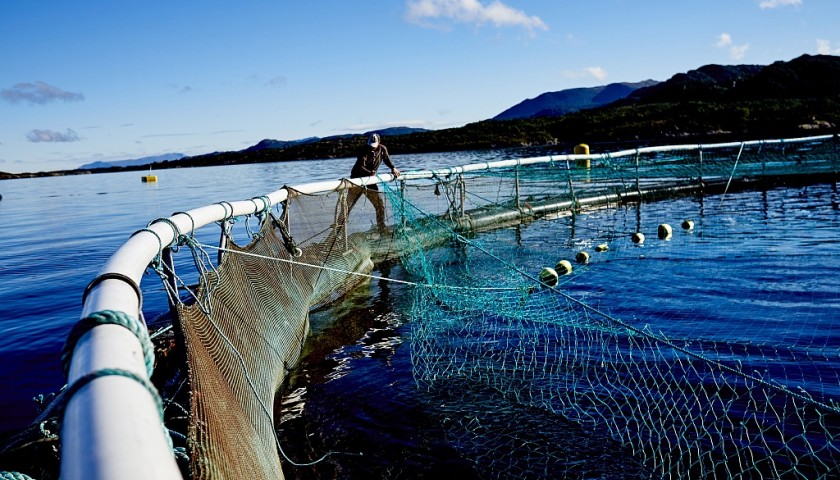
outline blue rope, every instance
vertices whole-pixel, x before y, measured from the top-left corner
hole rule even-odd
[[[137,234],[141,232],[148,232],[154,235],[158,241],[159,245],[158,253],[157,254],[150,264],[150,265],[154,270],[159,272],[160,267],[163,248],[163,243],[161,237],[154,231],[148,228],[144,228],[136,231],[131,235],[132,237]]]
[[[258,209],[257,214],[262,215],[269,211],[272,205],[270,200],[268,196],[262,195],[264,196],[252,197],[250,200],[255,204],[255,208]],[[259,205],[257,205],[256,200],[259,200],[263,202],[263,208],[259,210]]]
[[[227,221],[229,219],[233,217],[234,212],[234,208],[230,202],[224,201],[220,201],[215,204],[222,206],[224,210],[224,214],[221,222]],[[228,209],[230,209],[230,214],[228,214]]]
[[[174,222],[167,218],[161,217],[156,219],[155,219],[148,223],[147,227],[150,227],[154,224],[160,222],[166,223],[173,231],[173,239],[169,246],[170,247],[177,245],[182,234],[180,230]]]
[[[181,211],[177,211],[172,214],[173,218],[176,215],[181,214],[186,215],[190,220],[192,225],[190,231],[190,237],[193,237],[195,233],[195,221],[193,217],[187,212]]]
[[[159,251],[163,249],[163,245],[162,240],[158,234],[154,231],[148,228],[142,228],[132,233],[131,237],[141,232],[148,232],[152,234],[157,238],[159,245]]]
[[[33,478],[25,474],[18,472],[0,471],[0,480],[33,480]]]
[[[88,373],[80,377],[76,381],[69,385],[64,393],[63,403],[65,407],[75,394],[85,386],[97,379],[107,376],[122,376],[134,380],[146,388],[154,399],[158,411],[162,422],[163,420],[163,406],[161,398],[157,390],[150,380],[132,371],[118,368],[105,368]]]
[[[121,326],[126,328],[136,336],[142,347],[146,366],[149,377],[152,375],[155,361],[154,348],[149,337],[148,331],[145,325],[137,319],[123,312],[111,310],[103,310],[92,314],[82,319],[74,325],[62,350],[61,357],[65,375],[69,372],[70,363],[76,344],[81,337],[91,329],[99,325],[112,324]]]

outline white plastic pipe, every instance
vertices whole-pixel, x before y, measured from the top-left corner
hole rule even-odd
[[[119,376],[105,376],[92,381],[71,397],[65,411],[62,432],[61,478],[66,479],[180,479],[181,475],[167,440],[154,398],[146,388],[134,380]],[[68,377],[68,385],[90,373],[106,368],[124,369],[147,378],[147,373],[141,344],[133,334],[121,326],[103,325],[92,329],[80,338],[74,350]],[[147,228],[155,233],[140,231],[115,252],[103,268],[103,273],[120,273],[132,279],[139,285],[143,273],[159,251],[173,241],[175,234],[171,226],[164,222],[158,222]],[[137,296],[133,288],[121,280],[107,279],[92,288],[84,304],[81,318],[102,310],[117,310],[137,318],[139,309]],[[263,209],[259,199],[229,203],[233,209],[216,204],[169,217],[183,234],[203,226],[227,217],[251,214]],[[268,195],[272,204],[285,200],[287,191],[281,190]]]

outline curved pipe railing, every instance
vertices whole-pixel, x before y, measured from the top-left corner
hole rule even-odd
[[[62,427],[61,477],[66,480],[83,479],[170,479],[181,478],[167,435],[162,425],[154,395],[140,382],[116,374],[88,379],[105,369],[119,369],[148,380],[143,350],[140,340],[128,329],[115,325],[100,325],[89,330],[78,339],[73,350],[68,373],[68,386],[84,379],[86,384],[67,400]],[[110,257],[98,278],[105,278],[91,287],[85,298],[81,319],[102,311],[117,311],[140,321],[140,301],[136,289],[146,269],[164,249],[177,241],[176,230],[185,235],[206,225],[233,217],[255,214],[288,199],[288,189],[282,188],[263,197],[206,206],[171,216],[164,222],[156,222],[135,234]],[[794,139],[650,147],[600,154],[556,155],[474,164],[458,167],[404,173],[400,179],[408,180],[533,164],[563,161],[608,159],[644,153],[728,148],[764,144],[799,143],[831,139],[834,134]],[[293,189],[303,193],[319,193],[343,188],[347,183],[338,180],[299,185]],[[385,175],[350,180],[351,184],[362,185],[389,182],[395,178]]]

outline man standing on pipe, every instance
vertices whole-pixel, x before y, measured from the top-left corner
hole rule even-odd
[[[380,136],[376,133],[372,133],[369,138],[366,145],[360,149],[355,163],[351,171],[351,178],[361,178],[375,175],[380,166],[384,162],[386,166],[390,168],[392,174],[395,178],[399,177],[400,173],[391,160],[387,149],[381,142]],[[376,184],[351,189],[347,201],[347,213],[351,210],[363,193],[375,207],[377,226],[380,234],[385,233],[385,209]]]

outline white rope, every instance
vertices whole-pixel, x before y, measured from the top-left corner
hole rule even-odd
[[[738,163],[742,154],[744,150],[744,143],[741,143],[740,149],[734,163],[733,168],[728,180],[724,191],[721,197],[721,200],[718,207],[722,206],[725,197],[727,193],[730,186],[731,181],[734,176]]]
[[[412,286],[432,288],[440,288],[466,290],[493,291],[505,291],[520,290],[519,288],[511,287],[473,287],[442,285],[435,285],[415,282],[362,273],[360,272],[341,269],[324,265],[311,264],[294,260],[268,256],[204,244],[199,244],[202,248],[206,248],[224,252],[238,254],[267,260],[283,262],[295,265],[320,269],[340,273],[359,276],[371,279],[387,281]]]

